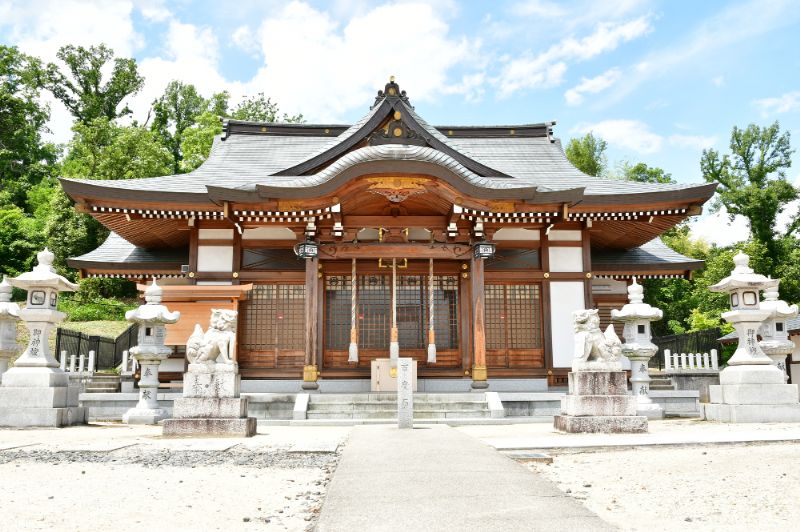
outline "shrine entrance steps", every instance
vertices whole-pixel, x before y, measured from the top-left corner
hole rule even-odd
[[[676,390],[675,386],[670,377],[666,376],[664,373],[651,371],[649,375],[651,379],[650,386],[650,390]]]
[[[117,393],[120,389],[120,376],[116,375],[95,374],[87,378],[84,389],[84,393]]]
[[[365,394],[310,394],[305,419],[312,420],[397,420],[397,395],[393,393],[367,393]],[[414,420],[457,419],[476,419],[492,417],[485,393],[414,393]]]

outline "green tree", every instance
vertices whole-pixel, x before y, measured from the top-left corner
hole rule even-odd
[[[791,165],[790,135],[788,131],[781,134],[779,125],[777,121],[771,125],[763,128],[751,123],[746,129],[733,128],[730,141],[730,154],[721,155],[715,149],[704,150],[701,159],[701,169],[705,181],[719,183],[718,198],[711,207],[717,211],[723,205],[731,217],[738,215],[744,216],[748,221],[753,238],[765,245],[771,258],[778,259],[781,249],[779,241],[781,237],[794,235],[800,225],[800,218],[795,218],[783,234],[778,233],[777,218],[789,203],[800,197],[800,191],[786,180],[786,171]],[[775,275],[775,270],[770,268],[761,272]]]
[[[41,249],[44,238],[43,229],[36,219],[28,215],[18,206],[7,204],[0,207],[0,255],[2,259],[0,266],[2,273],[14,276],[29,270],[33,266],[32,260],[37,252]]]
[[[65,75],[61,68],[52,63],[48,64],[46,73],[47,87],[57,99],[62,102],[78,121],[87,124],[97,118],[104,117],[111,120],[130,114],[131,110],[126,106],[119,108],[125,98],[136,93],[143,87],[144,78],[138,74],[136,60],[129,58],[114,58],[114,51],[103,45],[86,47],[69,45],[60,48],[57,56],[65,65],[69,75]],[[113,65],[109,79],[103,83],[103,68],[112,60]]]
[[[47,131],[46,125],[49,118],[49,109],[40,103],[39,97],[42,86],[42,66],[38,60],[21,53],[17,48],[0,45],[0,202],[13,204],[31,212],[27,204],[27,194],[31,187],[53,174],[58,151],[53,144],[43,142],[41,134]]]
[[[222,132],[222,121],[221,117],[212,112],[208,111],[199,116],[194,126],[187,128],[184,132],[181,147],[183,158],[180,163],[182,172],[189,172],[199,167],[207,158],[210,152],[214,138]]]
[[[230,118],[244,121],[267,122],[303,123],[304,119],[302,114],[291,116],[285,113],[279,118],[280,109],[277,103],[273,102],[261,92],[252,97],[245,97],[230,114]]]
[[[190,84],[185,84],[179,81],[171,81],[166,88],[164,94],[153,103],[154,118],[152,129],[161,139],[163,143],[170,151],[173,157],[172,172],[176,174],[180,173],[183,156],[181,145],[185,130],[195,124],[199,116],[209,108],[209,102],[198,93],[194,85]]]
[[[103,116],[94,120],[89,124],[76,123],[73,129],[75,134],[69,145],[69,152],[63,163],[62,174],[66,177],[96,179],[132,179],[165,175],[170,173],[172,162],[171,154],[160,142],[154,133],[145,128],[134,125],[125,127],[116,125]]]
[[[607,160],[605,154],[607,143],[602,138],[594,136],[591,131],[584,136],[578,139],[573,138],[569,142],[565,151],[567,157],[572,164],[581,171],[589,175],[596,176],[601,175],[606,168],[607,164]]]
[[[628,162],[623,162],[621,166],[621,177],[625,180],[644,183],[675,183],[670,174],[666,172],[662,169],[657,167],[650,167],[646,164],[641,162],[634,165]]]

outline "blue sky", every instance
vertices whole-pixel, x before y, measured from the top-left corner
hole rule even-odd
[[[25,51],[51,61],[60,45],[106,43],[123,56],[135,56],[148,84],[130,103],[139,119],[145,117],[149,103],[173,77],[195,84],[205,95],[226,88],[236,98],[263,91],[290,113],[302,112],[309,122],[352,122],[366,112],[377,89],[393,74],[423,117],[433,124],[477,124],[524,123],[557,120],[556,134],[564,140],[591,130],[608,140],[610,164],[627,161],[660,166],[681,182],[701,182],[698,160],[703,148],[726,149],[731,127],[779,120],[800,144],[800,10],[789,0],[734,1],[638,0],[554,2],[545,0],[392,2],[349,0],[299,2],[240,0],[235,2],[135,0],[98,2],[79,0],[0,0],[0,42],[18,45]],[[695,225],[695,235],[724,244],[747,235],[741,220],[728,227],[725,216],[705,217]],[[69,114],[53,102],[53,137],[62,141],[69,137]],[[800,181],[799,166],[787,175],[792,182]]]

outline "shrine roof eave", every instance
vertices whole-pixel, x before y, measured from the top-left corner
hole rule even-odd
[[[206,209],[214,206],[214,202],[209,196],[207,192],[196,193],[159,190],[148,190],[124,188],[119,188],[112,186],[108,186],[106,181],[92,182],[88,180],[79,180],[60,177],[59,181],[66,194],[76,202],[83,202],[101,200],[117,200],[132,201],[136,203],[180,205],[195,205],[199,208]]]
[[[613,194],[585,194],[576,207],[593,207],[604,205],[617,207],[627,205],[644,206],[650,204],[658,204],[672,202],[681,202],[702,204],[709,200],[716,191],[717,183],[711,183],[677,189],[660,191],[627,193],[621,192]]]
[[[635,274],[639,272],[668,271],[684,272],[686,273],[701,269],[706,261],[691,258],[677,252],[670,248],[659,238],[654,239],[640,246],[634,248],[621,250],[604,250],[592,249],[591,256],[592,271],[602,275],[609,272]]]

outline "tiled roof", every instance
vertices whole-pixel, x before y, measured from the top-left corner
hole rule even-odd
[[[617,266],[634,267],[638,265],[656,266],[661,265],[667,266],[678,264],[687,265],[688,269],[696,269],[702,267],[704,261],[691,258],[678,253],[666,245],[659,237],[639,247],[625,250],[592,250],[592,269],[607,270]]]
[[[131,244],[112,231],[106,240],[95,250],[69,260],[71,266],[75,263],[109,263],[126,264],[135,263],[143,265],[161,263],[187,264],[189,260],[189,252],[188,248],[145,249]]]

